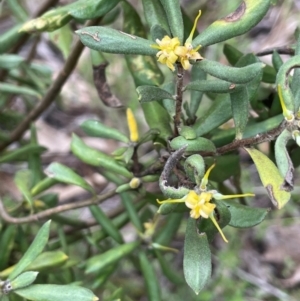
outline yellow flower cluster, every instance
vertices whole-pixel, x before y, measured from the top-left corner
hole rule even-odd
[[[218,200],[235,198],[239,197],[254,196],[254,194],[249,193],[245,194],[235,195],[223,195],[215,190],[207,190],[208,177],[211,171],[215,165],[212,165],[207,171],[204,176],[202,180],[199,188],[199,192],[193,191],[195,190],[190,190],[189,193],[180,199],[170,199],[163,201],[156,200],[159,204],[170,203],[182,203],[184,202],[187,207],[191,209],[190,213],[190,217],[196,219],[201,217],[206,218],[210,218],[218,230],[222,237],[225,242],[228,242],[225,236],[217,222],[214,216],[214,210],[217,206],[210,201],[214,199]]]
[[[161,50],[155,55],[158,57],[158,61],[163,64],[166,64],[168,68],[174,71],[175,69],[174,65],[178,60],[186,71],[190,66],[190,60],[199,60],[204,58],[197,52],[201,47],[200,45],[194,49],[191,43],[196,27],[197,22],[201,14],[200,10],[195,20],[194,25],[190,34],[183,47],[181,46],[178,37],[171,38],[168,36],[164,36],[163,40],[156,39],[156,43],[159,45],[152,45],[152,47]]]

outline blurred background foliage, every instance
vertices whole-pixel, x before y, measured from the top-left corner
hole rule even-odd
[[[59,205],[77,204],[91,198],[91,193],[80,185],[57,184],[49,189],[42,199],[35,199],[29,196],[26,178],[36,184],[42,179],[46,168],[53,162],[58,162],[71,168],[92,186],[97,194],[113,189],[122,182],[112,172],[101,172],[95,167],[85,164],[70,152],[72,132],[80,137],[89,145],[109,154],[124,144],[118,141],[87,136],[79,126],[85,120],[96,119],[128,136],[125,110],[107,107],[99,99],[93,80],[93,72],[89,50],[84,49],[73,72],[69,76],[57,98],[39,114],[37,119],[26,132],[1,150],[0,159],[0,196],[9,213],[16,217],[23,217]],[[185,222],[181,222],[181,213],[176,213],[172,218],[159,220],[158,229],[174,222],[178,224],[178,231],[169,237],[161,237],[161,244],[167,245],[180,251],[166,253],[151,249],[147,254],[150,263],[160,286],[162,300],[192,300],[210,301],[300,300],[300,267],[299,200],[300,188],[299,175],[300,155],[292,152],[295,168],[295,188],[292,194],[292,201],[282,211],[271,211],[266,220],[257,227],[244,230],[227,227],[225,231],[230,244],[224,244],[219,236],[212,241],[213,267],[212,278],[208,286],[196,296],[183,281],[182,265]],[[129,193],[112,196],[101,204],[101,212],[91,207],[82,208],[51,216],[52,224],[49,242],[47,248],[49,262],[36,268],[40,271],[36,283],[65,284],[78,283],[92,290],[102,301],[117,300],[148,300],[145,290],[142,255],[132,253],[121,261],[108,265],[99,273],[92,260],[95,256],[118,246],[120,239],[129,243],[137,240],[142,228],[141,224],[150,220],[156,210],[155,199],[161,195],[156,183],[146,183],[147,194]],[[12,61],[1,55],[0,59],[0,144],[5,145],[10,135],[44,96],[48,88],[73,52],[78,39],[74,32],[81,24],[73,20],[60,29],[49,33],[35,33],[18,37],[11,47],[0,46],[1,53],[19,55]],[[225,41],[244,53],[256,53],[276,47],[292,47],[295,43],[294,33],[299,24],[300,0],[277,0],[265,18],[247,34]],[[7,276],[7,269],[17,262],[28,247],[43,222],[37,221],[15,225],[2,218],[0,222],[0,279]],[[109,64],[106,71],[107,82],[113,95],[126,107],[132,107],[137,118],[140,134],[149,130],[138,102],[133,79],[128,69],[123,55],[105,54],[105,59]],[[0,3],[0,41],[6,33],[25,21],[57,5],[67,5],[73,1],[53,1],[7,0]],[[251,206],[270,207],[270,201],[258,178],[255,167],[245,152],[241,152],[240,181],[233,177],[220,184],[224,190],[231,191],[239,181],[241,190],[255,192],[256,198],[251,201]],[[215,20],[233,11],[240,4],[239,0],[225,1],[221,0],[205,1],[182,0],[181,4],[188,17],[193,21],[198,9],[203,11],[197,30],[200,32]],[[269,99],[274,91],[273,84],[264,83],[259,92],[259,107],[250,112],[255,117],[270,113]],[[209,47],[200,53],[206,58],[228,64],[224,51],[224,42]],[[122,29],[123,17],[118,5],[111,14],[98,21],[117,29]],[[114,237],[103,225],[103,212],[113,221],[121,236]],[[148,162],[152,157],[152,145],[144,144],[140,161]],[[213,102],[209,97],[204,97],[198,115],[203,115]],[[258,148],[272,157],[273,141],[260,144]],[[138,12],[145,23],[141,1],[129,1]],[[166,78],[172,81],[172,73],[164,66],[160,67]],[[271,66],[271,54],[260,59]],[[232,121],[228,121],[222,128],[232,128]],[[126,204],[126,198],[134,202],[133,208]],[[10,300],[19,301],[21,297],[13,296]],[[29,169],[36,171],[32,175],[25,172]],[[132,220],[138,211],[138,220]],[[290,56],[282,55],[284,61]],[[7,154],[13,154],[10,160]]]

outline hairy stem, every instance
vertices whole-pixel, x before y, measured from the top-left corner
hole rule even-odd
[[[179,135],[179,131],[178,129],[180,125],[181,121],[182,104],[183,100],[183,92],[182,90],[183,86],[184,70],[181,64],[179,62],[177,65],[177,73],[176,92],[176,104],[174,120],[174,132],[175,136],[178,136]]]

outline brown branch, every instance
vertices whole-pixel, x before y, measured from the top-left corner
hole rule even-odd
[[[115,189],[111,191],[94,198],[80,202],[61,205],[54,208],[51,208],[35,214],[25,217],[17,218],[12,216],[8,214],[4,207],[1,198],[0,201],[0,217],[6,222],[12,224],[20,224],[34,222],[38,221],[41,219],[49,218],[52,215],[57,214],[62,212],[76,209],[89,206],[92,205],[98,204],[102,202],[116,194],[116,193]]]
[[[8,140],[1,144],[0,145],[0,152],[9,145],[14,142],[20,139],[29,127],[32,121],[38,118],[49,106],[56,98],[64,84],[70,75],[73,71],[82,52],[84,48],[84,46],[79,39],[75,44],[72,50],[70,55],[55,80],[49,88],[44,97],[27,115],[26,117],[17,127],[11,134]],[[94,25],[98,23],[99,19],[89,20],[91,21],[86,22],[85,26],[90,26]]]
[[[179,135],[179,131],[178,129],[180,125],[181,121],[182,104],[183,100],[183,84],[184,70],[181,64],[179,62],[177,65],[177,71],[176,96],[176,104],[174,120],[174,132],[175,136],[178,136]]]
[[[283,121],[279,126],[266,132],[261,134],[257,134],[256,136],[239,140],[235,140],[232,142],[228,144],[221,147],[217,148],[216,152],[201,152],[200,154],[205,157],[206,156],[218,156],[228,152],[230,152],[242,147],[250,146],[264,142],[273,140],[278,136],[280,135],[282,131],[286,128],[286,121]]]
[[[264,50],[256,53],[255,55],[258,56],[263,56],[273,54],[274,51],[276,51],[279,53],[277,54],[290,55],[294,55],[296,50],[288,46],[284,46],[282,47],[277,47]]]

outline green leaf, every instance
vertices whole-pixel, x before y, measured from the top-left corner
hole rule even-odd
[[[139,254],[139,260],[140,266],[146,286],[147,296],[149,301],[159,301],[161,300],[160,287],[157,276],[155,273],[154,269],[152,264],[147,257],[144,251],[140,251]]]
[[[229,44],[225,43],[223,48],[223,52],[227,59],[230,64],[234,66],[243,55],[243,53],[241,52],[236,48]]]
[[[161,269],[163,273],[167,278],[170,281],[176,285],[179,285],[183,283],[183,278],[181,274],[178,270],[173,267],[171,262],[165,258],[165,256],[161,254],[161,252],[155,249],[154,250],[155,254],[159,262]]]
[[[33,204],[33,200],[31,195],[30,190],[32,183],[32,172],[29,170],[19,170],[16,174],[14,178],[14,182],[32,209]]]
[[[260,178],[264,187],[265,187],[272,202],[279,210],[290,200],[291,194],[283,189],[282,184],[284,180],[274,163],[265,155],[259,151],[255,149],[250,149],[244,148],[249,154],[254,162],[258,171]]]
[[[170,29],[173,37],[178,37],[179,40],[181,45],[183,45],[184,30],[183,21],[182,15],[180,7],[180,1],[178,0],[161,0],[161,2],[164,8],[167,18]]]
[[[25,269],[28,270],[45,271],[49,271],[49,269],[61,266],[68,260],[68,256],[63,252],[59,250],[55,251],[44,252],[37,256],[37,258]]]
[[[223,202],[228,208],[231,214],[231,219],[229,223],[230,226],[238,228],[247,228],[252,227],[259,224],[260,223],[265,219],[270,210],[269,208],[255,208],[235,203],[234,201],[223,200],[220,202]]]
[[[0,156],[0,163],[5,163],[17,161],[27,161],[30,154],[40,154],[42,153],[47,149],[38,145],[30,144],[21,147],[15,150],[4,153]]]
[[[163,28],[168,36],[171,36],[169,26],[168,24],[166,15],[161,3],[159,0],[142,0],[143,8],[146,20],[148,24],[148,27],[151,28],[156,25],[158,25]],[[155,39],[152,35],[152,39],[155,41],[156,37]]]
[[[189,218],[187,224],[184,246],[184,252],[183,267],[185,279],[187,283],[193,290],[197,295],[210,280],[212,267],[211,258],[211,254],[206,234],[204,233],[199,234],[197,228],[195,219]]]
[[[108,266],[118,261],[122,258],[130,254],[139,246],[141,242],[140,241],[136,241],[134,242],[128,243],[121,245],[109,250],[104,253],[91,257],[87,260],[86,265],[85,273],[87,274],[95,272],[98,272],[102,270]]]
[[[118,229],[111,220],[111,219],[107,217],[107,216],[102,210],[99,206],[95,205],[96,206],[90,206],[89,208],[92,214],[95,219],[107,233],[110,236],[117,242],[121,244],[124,242],[122,236],[119,231]]]
[[[191,115],[191,119],[196,119],[196,115],[198,110],[203,96],[203,92],[200,92],[195,90],[191,90],[190,95],[190,101],[189,108]],[[192,66],[191,75],[191,82],[193,82],[197,80],[205,80],[207,75],[206,74],[197,64],[195,64]]]
[[[38,232],[35,238],[28,249],[9,275],[9,280],[13,280],[24,271],[25,268],[36,259],[36,258],[43,250],[48,241],[50,229],[50,227],[51,219],[44,224]]]
[[[8,225],[5,230],[1,232],[0,241],[1,250],[0,255],[0,270],[4,268],[7,264],[8,266],[8,261],[10,257],[12,249],[13,249],[15,238],[17,228],[13,225]],[[0,278],[4,278],[1,274],[0,272]]]
[[[129,138],[125,135],[121,133],[117,130],[113,128],[107,126],[96,120],[88,120],[83,122],[80,126],[83,131],[88,135],[94,137],[98,137],[112,139],[127,143],[129,142]]]
[[[205,151],[213,152],[217,151],[213,143],[209,140],[205,138],[201,137],[199,137],[193,140],[188,140],[181,136],[178,136],[171,140],[170,144],[171,148],[177,150],[181,148],[185,145],[188,147],[184,150],[187,152],[194,152]]]
[[[235,139],[239,140],[243,138],[243,133],[246,127],[248,121],[249,109],[249,97],[247,89],[247,87],[245,86],[241,88],[230,94],[232,112],[235,125],[236,134]]]
[[[286,146],[289,140],[292,139],[292,135],[290,131],[286,129],[277,137],[275,144],[275,155],[276,163],[280,172],[280,173],[284,178],[284,183],[283,181],[282,185],[284,188],[284,190],[289,191],[293,190],[294,183],[294,167],[287,149]]]
[[[71,146],[72,151],[74,155],[84,162],[93,166],[103,167],[105,169],[128,178],[132,178],[132,173],[122,166],[117,163],[113,158],[108,155],[90,147],[85,144],[77,135],[73,134]]]
[[[66,25],[54,31],[49,34],[51,41],[59,48],[63,55],[64,59],[67,59],[70,53],[72,44],[73,36],[71,29],[69,24],[66,24]]]
[[[14,54],[3,54],[1,55],[0,56],[0,68],[3,69],[9,70],[11,69],[18,68],[25,60],[25,58],[21,56]]]
[[[110,28],[104,27],[94,26],[92,27],[87,27],[76,31],[76,33],[79,37],[84,45],[92,49],[104,52],[112,53],[129,54],[137,54],[155,56],[158,50],[151,47],[153,42],[127,33]]]
[[[30,272],[25,272],[16,277],[15,279],[11,281],[11,285],[13,290],[19,289],[30,285],[34,282],[38,274],[38,272],[28,271]]]
[[[217,166],[212,170],[210,174],[209,179],[216,182],[221,183],[228,179],[230,177],[236,175],[238,175],[240,171],[240,161],[239,157],[235,154],[229,154],[225,155],[219,156],[215,158],[207,158],[205,161],[207,165],[207,166],[211,166],[214,162]]]
[[[139,55],[125,55],[127,66],[133,78],[136,87],[143,85],[159,85],[163,83],[164,77],[160,69],[157,65],[157,62],[155,57]],[[129,34],[145,38],[147,37],[147,33],[145,30],[142,22],[139,15],[133,7],[127,2],[123,2],[123,12],[124,18],[123,27],[123,31]]]
[[[32,96],[36,97],[40,99],[42,96],[40,93],[33,89],[26,87],[12,84],[6,83],[0,83],[0,92],[11,94],[20,95],[25,95]]]
[[[36,285],[32,285],[26,288],[16,290],[15,293],[20,296],[29,300],[36,301],[64,301],[68,300],[77,301],[97,301],[98,299],[90,290],[85,288],[74,285],[66,285],[38,284]]]
[[[224,94],[226,95],[218,95],[211,106],[205,113],[201,118],[199,118],[193,126],[197,134],[197,136],[201,136],[208,133],[212,130],[218,127],[228,120],[232,117],[232,113],[230,99],[229,94]]]
[[[198,185],[200,184],[205,172],[205,164],[202,156],[198,154],[195,154],[190,156],[185,160],[184,165],[184,169],[186,174],[189,178],[192,181]]]
[[[170,117],[168,113],[164,107],[162,107],[160,103],[156,102],[148,102],[146,103],[141,103],[142,108],[143,110],[144,116],[151,130],[152,129],[158,129],[160,133],[159,135],[162,139],[167,140],[174,135],[173,134],[170,124]]]
[[[240,5],[235,11],[224,18],[216,21],[203,31],[193,40],[192,44],[195,49],[199,45],[203,46],[202,47],[218,43],[243,34],[247,32],[262,20],[262,19],[266,14],[269,8],[270,4],[270,0],[243,0]]]
[[[153,86],[139,86],[136,90],[138,94],[138,99],[141,103],[155,101],[166,99],[170,99],[175,101],[172,95],[166,91],[157,87]]]
[[[300,55],[296,55],[285,62],[280,68],[277,74],[276,81],[276,87],[281,86],[283,100],[288,110],[292,111],[290,112],[294,112],[299,108],[295,108],[295,97],[293,94],[289,84],[288,85],[289,79],[289,75],[291,71],[295,68],[299,68],[300,64]]]
[[[204,92],[219,93],[232,93],[241,89],[236,89],[241,86],[233,84],[230,82],[222,80],[197,80],[189,83],[184,87],[184,90],[188,90]]]
[[[86,190],[92,192],[90,193],[95,193],[95,192],[92,186],[87,183],[83,178],[76,173],[70,168],[64,165],[57,162],[52,162],[45,171],[48,176],[48,177],[52,178],[57,181],[63,183],[74,185],[81,187]]]
[[[196,63],[202,70],[211,75],[217,78],[230,82],[238,84],[243,84],[247,83],[253,79],[262,69],[265,65],[260,62],[256,63],[243,67],[238,68],[238,67],[227,66],[215,61],[211,61],[206,59],[204,59]]]

